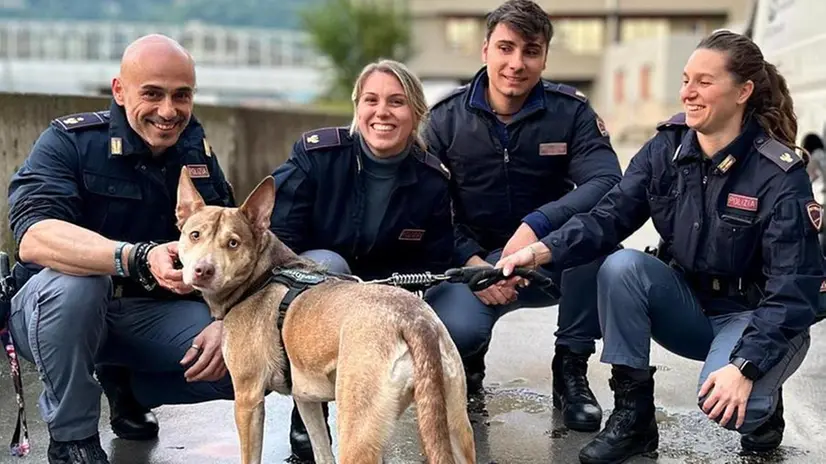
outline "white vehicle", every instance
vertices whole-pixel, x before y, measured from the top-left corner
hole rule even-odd
[[[826,168],[823,151],[826,126],[826,28],[823,21],[826,16],[826,0],[756,0],[751,27],[751,36],[761,49],[766,60],[776,65],[786,79],[790,89],[798,119],[798,144],[820,159],[821,171]],[[823,177],[822,171],[818,177]],[[820,153],[813,153],[819,149]]]
[[[776,65],[789,86],[798,120],[798,144],[812,154],[809,171],[818,201],[822,204],[826,198],[826,151],[823,144],[826,139],[826,28],[823,21],[826,16],[826,0],[755,0],[752,21],[749,28],[751,37],[761,49],[766,60]],[[826,252],[826,230],[820,234],[822,247]]]

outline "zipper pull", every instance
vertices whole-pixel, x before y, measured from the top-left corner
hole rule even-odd
[[[509,153],[507,148],[505,148],[504,151],[504,162],[507,163],[509,162]]]
[[[706,175],[704,175],[702,181],[703,185],[706,186],[708,182],[708,176]]]

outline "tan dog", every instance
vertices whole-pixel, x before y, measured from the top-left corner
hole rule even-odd
[[[475,463],[475,446],[466,408],[466,383],[460,356],[444,325],[424,301],[404,289],[331,278],[300,293],[291,303],[280,334],[277,326],[279,304],[287,291],[286,285],[275,283],[262,284],[275,266],[311,272],[321,270],[317,265],[296,255],[268,230],[275,199],[274,178],[266,177],[239,208],[205,207],[185,168],[180,178],[176,216],[181,233],[179,252],[185,282],[201,291],[214,317],[224,318],[223,355],[235,389],[235,414],[243,463],[260,463],[262,449],[265,390],[293,396],[308,432],[317,463],[335,463],[320,402],[336,400],[340,463],[379,463],[397,419],[415,399],[420,438],[428,463]],[[292,387],[285,381],[285,367],[290,366]]]

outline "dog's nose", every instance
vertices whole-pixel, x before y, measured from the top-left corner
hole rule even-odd
[[[200,280],[208,280],[213,276],[215,272],[215,268],[213,264],[205,262],[201,262],[195,266],[194,271],[196,278]]]

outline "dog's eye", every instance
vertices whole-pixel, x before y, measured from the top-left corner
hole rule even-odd
[[[228,246],[231,248],[237,248],[239,244],[237,240],[235,239],[230,239],[228,243]]]
[[[190,234],[190,239],[194,241],[196,241],[198,240],[200,235],[198,231],[192,231]]]

